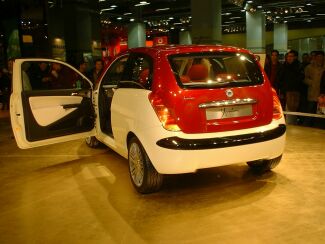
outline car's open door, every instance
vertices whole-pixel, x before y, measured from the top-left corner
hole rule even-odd
[[[29,148],[61,142],[82,138],[95,135],[94,125],[95,123],[95,118],[92,101],[92,83],[83,75],[74,68],[66,63],[57,60],[43,59],[17,59],[14,63],[13,73],[12,90],[10,101],[10,109],[11,123],[15,138],[17,143],[20,148]]]

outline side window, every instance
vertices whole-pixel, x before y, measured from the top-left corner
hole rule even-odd
[[[125,68],[128,59],[128,55],[126,55],[115,61],[107,71],[102,80],[101,86],[109,85],[117,85],[122,78]]]
[[[22,74],[23,90],[26,91],[48,90],[69,89],[79,89],[83,88],[87,89],[90,88],[90,84],[84,79],[74,70],[68,66],[63,63],[54,62],[46,61],[27,61],[22,64]]]
[[[152,62],[153,64],[151,57],[147,56],[144,56],[140,55],[142,56],[137,56],[131,61],[133,61],[131,65],[131,79],[132,81],[137,83],[141,87],[146,89],[150,89],[151,84],[152,80],[152,72],[153,68],[152,67]]]

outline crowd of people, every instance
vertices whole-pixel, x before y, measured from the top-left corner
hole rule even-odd
[[[325,56],[324,51],[313,51],[309,54],[305,52],[302,56],[302,61],[300,62],[298,58],[298,52],[294,50],[291,50],[284,55],[284,62],[279,62],[279,53],[277,50],[273,50],[270,55],[266,55],[264,69],[269,79],[272,86],[276,91],[281,101],[282,106],[284,110],[292,112],[299,112],[316,114],[321,112],[320,107],[325,95]],[[299,117],[291,116],[286,118],[291,122],[300,124],[313,125],[315,120],[311,117]]]

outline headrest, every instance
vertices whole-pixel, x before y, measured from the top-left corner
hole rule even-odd
[[[205,65],[201,64],[195,64],[191,66],[188,72],[188,76],[189,76],[191,80],[204,80],[208,78],[208,69]]]
[[[142,70],[139,75],[139,82],[143,85],[144,85],[147,83],[149,76],[149,72],[151,71],[147,68],[143,70]]]

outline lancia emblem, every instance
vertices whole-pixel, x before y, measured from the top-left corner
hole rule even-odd
[[[229,97],[229,98],[233,96],[233,91],[231,89],[227,89],[226,92],[227,97]]]

